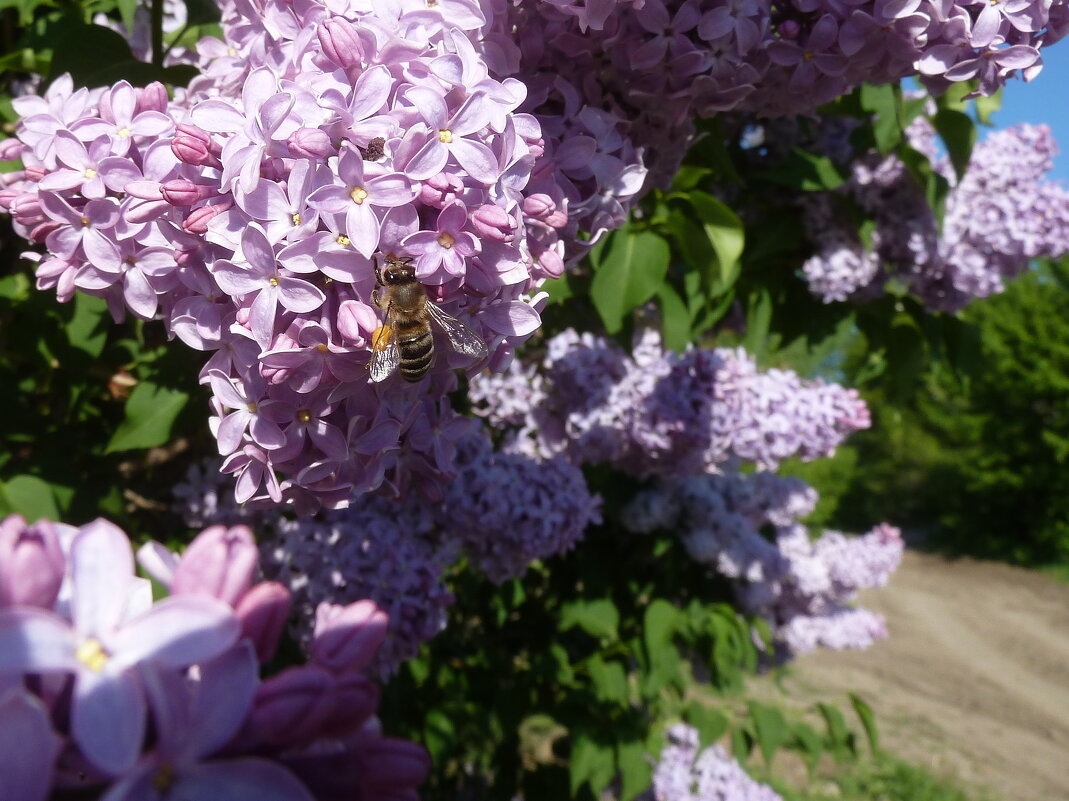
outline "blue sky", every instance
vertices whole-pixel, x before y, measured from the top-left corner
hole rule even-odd
[[[997,128],[1004,128],[1019,122],[1044,123],[1050,124],[1061,151],[1055,160],[1055,168],[1049,177],[1059,180],[1069,188],[1069,39],[1043,50],[1044,68],[1038,77],[1026,84],[1018,79],[1008,81],[1003,93],[1001,109],[992,117]]]

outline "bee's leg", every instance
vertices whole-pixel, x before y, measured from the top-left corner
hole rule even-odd
[[[382,286],[380,285],[373,289],[371,298],[375,306],[381,310],[386,311],[381,294]]]

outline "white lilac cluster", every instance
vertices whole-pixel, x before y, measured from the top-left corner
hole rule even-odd
[[[698,730],[679,722],[666,731],[666,741],[654,770],[652,788],[639,801],[781,801],[781,797],[771,788],[752,779],[721,745],[715,744],[701,750]]]
[[[664,479],[638,494],[620,515],[624,527],[638,534],[661,530],[675,532],[692,558],[731,580],[744,611],[768,619],[777,641],[791,654],[803,653],[820,646],[836,649],[863,648],[887,634],[881,617],[849,605],[859,589],[883,586],[900,561],[903,545],[898,530],[883,523],[861,537],[850,537],[828,530],[814,541],[797,521],[812,512],[818,494],[801,480],[766,473],[706,475]],[[762,533],[766,528],[775,533],[771,538]]]
[[[942,232],[918,182],[899,158],[870,155],[854,162],[852,178],[834,194],[815,194],[803,200],[807,229],[818,251],[802,267],[812,291],[827,301],[860,299],[879,294],[888,278],[897,278],[934,310],[956,311],[972,300],[1001,292],[1005,281],[1020,275],[1035,257],[1057,258],[1069,252],[1069,190],[1044,178],[1053,166],[1056,147],[1048,127],[1023,124],[992,133],[974,148],[968,169],[958,182],[945,156],[936,154],[930,126],[920,119],[909,127],[911,143],[932,160],[937,170],[953,184],[946,201]],[[869,245],[863,244],[847,215],[836,210],[838,195],[858,205],[876,222]]]
[[[790,456],[808,460],[830,455],[847,434],[870,425],[869,412],[855,391],[821,381],[809,381],[788,370],[759,371],[753,359],[742,350],[690,348],[680,355],[663,349],[658,332],[646,328],[637,338],[631,355],[607,339],[567,330],[549,340],[540,363],[514,364],[503,374],[477,377],[471,381],[470,394],[475,410],[496,427],[509,429],[507,450],[539,457],[563,454],[577,464],[607,464],[636,477],[689,475],[716,471],[727,462],[743,460],[770,471]]]
[[[389,615],[388,631],[368,670],[381,677],[389,676],[402,661],[414,657],[420,645],[443,631],[453,597],[447,585],[448,574],[461,556],[495,583],[520,576],[533,561],[550,558],[573,548],[589,525],[600,522],[600,499],[590,494],[581,470],[560,457],[538,462],[524,455],[496,453],[483,431],[470,431],[458,440],[458,473],[439,502],[415,495],[400,502],[370,493],[353,498],[347,508],[290,518],[276,510],[239,509],[225,486],[228,479],[209,467],[196,467],[175,491],[178,509],[189,525],[244,522],[262,532],[262,568],[267,575],[288,587],[295,597],[297,638],[307,644],[313,628],[315,610],[321,602],[348,603],[368,598]]]
[[[370,602],[318,606],[307,662],[261,679],[261,666],[272,659],[290,609],[290,592],[277,582],[254,582],[258,551],[249,528],[213,526],[199,534],[180,557],[154,542],[137,553],[143,567],[169,594],[156,601],[150,580],[136,576],[134,554],[126,534],[100,519],[80,528],[12,516],[0,521],[0,771],[0,797],[14,801],[44,801],[49,798],[86,797],[115,801],[179,798],[242,801],[339,801],[350,798],[413,801],[431,763],[425,751],[413,743],[383,737],[376,717],[378,689],[363,672],[386,632],[386,614]]]

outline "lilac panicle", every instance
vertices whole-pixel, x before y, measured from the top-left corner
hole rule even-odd
[[[898,529],[883,523],[864,535],[855,538],[828,530],[813,541],[805,527],[796,522],[814,511],[817,492],[798,479],[761,472],[750,474],[704,475],[663,479],[651,488],[638,493],[620,517],[625,528],[640,534],[658,530],[675,532],[692,558],[729,579],[745,612],[763,617],[770,623],[776,640],[792,655],[818,648],[863,648],[887,635],[882,619],[869,611],[848,606],[859,589],[884,586],[900,561],[904,546]],[[776,534],[774,542],[767,540],[761,530],[770,525]]]
[[[642,801],[781,801],[781,797],[769,787],[759,783],[747,775],[741,766],[717,743],[700,751],[698,730],[679,722],[666,731],[666,741],[654,770],[652,788],[641,797]]]
[[[257,552],[247,530],[208,529],[199,536],[187,560],[174,558],[159,544],[140,550],[148,566],[173,594],[154,603],[148,580],[135,577],[132,551],[125,533],[103,520],[78,528],[40,523],[31,528],[14,515],[0,522],[6,543],[16,534],[38,548],[35,533],[53,531],[60,537],[62,587],[44,607],[45,594],[23,591],[38,586],[34,576],[15,575],[11,602],[0,608],[0,796],[5,801],[42,801],[58,788],[79,786],[108,801],[134,801],[166,795],[258,801],[327,801],[336,797],[316,795],[297,772],[325,748],[340,759],[359,762],[361,750],[377,753],[397,747],[371,724],[378,698],[375,686],[357,671],[369,660],[385,624],[383,612],[366,600],[357,608],[323,612],[336,624],[313,637],[312,649],[328,656],[339,675],[312,665],[332,678],[318,698],[328,712],[316,721],[306,721],[302,741],[282,749],[248,733],[261,716],[259,662],[273,652],[290,592],[275,583],[248,584],[247,549]],[[340,778],[336,790],[348,797],[391,799],[411,796],[429,766],[425,759],[418,765],[381,766],[374,777],[351,775]],[[236,610],[217,596],[237,597],[218,588],[239,588]]]

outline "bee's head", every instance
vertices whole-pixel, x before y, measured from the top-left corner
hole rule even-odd
[[[410,257],[397,257],[390,253],[385,258],[385,262],[380,272],[380,282],[386,285],[395,285],[409,283],[415,280],[415,270]]]

